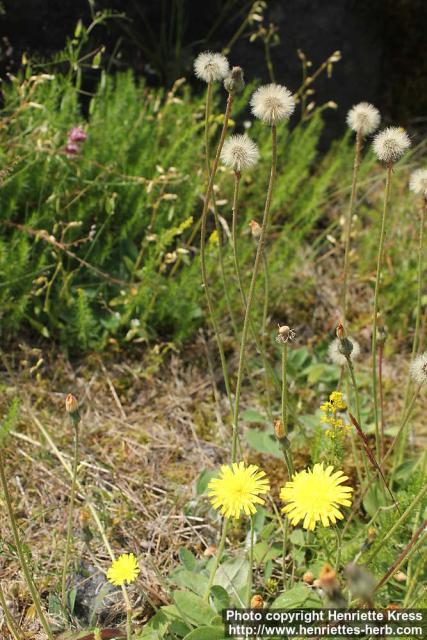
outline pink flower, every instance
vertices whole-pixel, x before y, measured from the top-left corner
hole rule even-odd
[[[79,145],[75,143],[71,142],[68,142],[64,150],[66,155],[71,156],[73,156],[79,153],[80,149]]]
[[[73,127],[70,131],[68,135],[68,141],[71,143],[78,143],[83,142],[87,139],[87,135],[85,131],[84,131],[82,127]]]

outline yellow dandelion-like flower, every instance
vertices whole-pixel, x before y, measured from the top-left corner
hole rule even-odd
[[[260,497],[260,494],[265,494],[270,490],[270,485],[265,473],[255,465],[250,465],[246,467],[244,462],[230,464],[221,466],[219,477],[211,480],[208,485],[209,491],[208,495],[214,508],[220,511],[222,515],[228,518],[230,517],[239,518],[242,512],[249,516],[256,512],[255,504],[264,504],[264,499]]]
[[[325,470],[323,464],[315,464],[313,468],[294,474],[292,481],[287,482],[280,492],[280,498],[287,503],[281,510],[289,517],[292,525],[297,525],[302,519],[304,529],[314,530],[316,524],[319,520],[325,528],[330,526],[331,521],[334,525],[338,519],[343,519],[343,515],[339,510],[339,505],[346,506],[351,506],[351,495],[353,488],[341,484],[349,478],[340,471],[333,472],[333,466],[328,466]]]
[[[126,583],[130,584],[135,581],[140,572],[140,570],[136,559],[133,553],[121,555],[118,559],[114,560],[107,572],[107,579],[115,586],[122,586]]]

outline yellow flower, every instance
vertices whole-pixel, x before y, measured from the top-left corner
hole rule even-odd
[[[209,245],[212,246],[218,246],[219,244],[219,238],[218,231],[216,230],[214,230],[209,237],[208,242]]]
[[[337,519],[342,519],[344,515],[338,510],[338,505],[351,506],[351,498],[352,488],[341,484],[349,478],[340,471],[333,473],[333,466],[328,466],[325,470],[323,464],[315,464],[312,470],[305,470],[294,475],[292,481],[287,482],[280,492],[280,498],[287,503],[281,510],[289,517],[292,525],[297,525],[302,519],[304,529],[314,530],[317,522],[321,521],[322,525],[326,527],[336,523]]]
[[[266,494],[270,488],[269,482],[265,475],[264,471],[260,470],[256,465],[249,465],[247,468],[242,460],[241,462],[230,465],[222,465],[220,472],[219,477],[211,480],[208,485],[209,491],[208,495],[214,508],[220,511],[222,515],[228,518],[230,517],[239,518],[242,511],[247,515],[253,515],[256,511],[255,504],[264,504],[264,500],[258,496],[261,494]]]
[[[140,571],[137,561],[133,553],[121,555],[118,559],[114,560],[107,573],[107,579],[115,586],[122,586],[126,583],[130,584],[135,581]]]
[[[340,410],[344,410],[348,409],[346,404],[343,400],[343,395],[341,392],[335,391],[330,394],[329,400],[330,402],[334,407],[336,409]]]

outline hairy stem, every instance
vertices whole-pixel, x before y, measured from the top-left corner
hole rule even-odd
[[[277,155],[277,139],[276,126],[272,125],[272,153],[271,170],[262,223],[261,228],[261,233],[258,242],[257,251],[253,268],[252,276],[248,295],[244,321],[240,347],[239,362],[236,386],[235,397],[232,452],[232,461],[236,461],[238,431],[238,426],[240,402],[241,389],[243,377],[244,357],[250,320],[250,316],[253,303],[257,277],[260,263],[264,248],[266,232],[268,224],[270,210],[273,190],[276,175]]]
[[[248,584],[248,590],[247,607],[250,608],[251,600],[252,596],[253,574],[253,558],[254,536],[254,518],[252,515],[250,518],[250,536],[249,559]]]
[[[72,541],[72,536],[73,516],[76,490],[78,459],[79,433],[78,419],[77,421],[73,423],[74,431],[74,451],[72,471],[72,480],[70,498],[68,511],[67,528],[66,541],[64,557],[64,562],[62,575],[61,592],[61,601],[63,610],[66,611],[66,582],[70,549]]]
[[[377,352],[378,305],[379,299],[380,283],[386,231],[386,226],[388,215],[388,209],[390,192],[392,169],[391,163],[387,168],[384,202],[377,260],[376,277],[374,299],[372,338],[372,388],[374,408],[375,434],[377,459],[380,459],[380,443],[378,405],[377,382]]]
[[[351,239],[352,221],[357,191],[357,182],[360,164],[362,146],[363,144],[363,138],[360,132],[357,132],[356,137],[352,184],[350,200],[346,219],[345,242],[345,249],[342,294],[342,310],[343,322],[345,323],[347,319],[348,305],[347,301],[348,293],[348,285],[350,266],[350,249]]]
[[[230,412],[232,413],[232,397],[228,369],[227,365],[219,327],[215,315],[213,301],[208,283],[206,260],[206,235],[207,219],[210,199],[212,195],[214,182],[217,171],[220,156],[228,126],[233,100],[233,95],[229,94],[220,138],[213,163],[204,198],[204,202],[201,217],[200,254],[202,280],[207,302],[210,318],[215,335],[220,356],[221,363],[226,391],[230,406]],[[208,114],[208,104],[207,106],[206,114]]]

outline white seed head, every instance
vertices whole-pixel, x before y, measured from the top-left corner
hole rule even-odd
[[[255,91],[250,101],[253,115],[268,124],[273,125],[277,124],[280,120],[287,119],[291,116],[295,108],[295,102],[291,92],[284,86],[276,84],[270,84],[261,87]]]
[[[417,195],[422,195],[427,199],[427,169],[417,169],[411,174],[409,184],[409,189]]]
[[[221,159],[223,164],[231,168],[235,171],[240,172],[245,169],[249,169],[255,165],[259,156],[259,151],[257,146],[245,133],[232,136],[225,141],[221,154]]]
[[[208,83],[216,81],[220,81],[227,77],[229,73],[229,64],[227,58],[221,54],[208,51],[198,55],[194,63],[194,69],[196,77]]]
[[[410,147],[411,143],[410,139],[405,130],[399,127],[389,127],[376,135],[373,142],[374,151],[378,159],[386,164],[393,163],[400,159],[406,150]]]
[[[339,349],[340,345],[340,339],[336,338],[329,346],[328,351],[328,355],[330,360],[335,364],[339,366],[345,366],[347,363],[347,358],[341,353]],[[360,346],[358,342],[352,338],[349,338],[353,346],[353,349],[350,355],[350,358],[352,361],[357,360],[360,354]]]
[[[379,111],[371,104],[366,102],[361,102],[350,109],[347,115],[347,125],[354,131],[361,134],[363,136],[371,135],[378,127],[381,119]]]
[[[427,384],[427,352],[425,352],[417,356],[413,361],[410,367],[410,373],[412,378],[416,383],[421,384]]]

